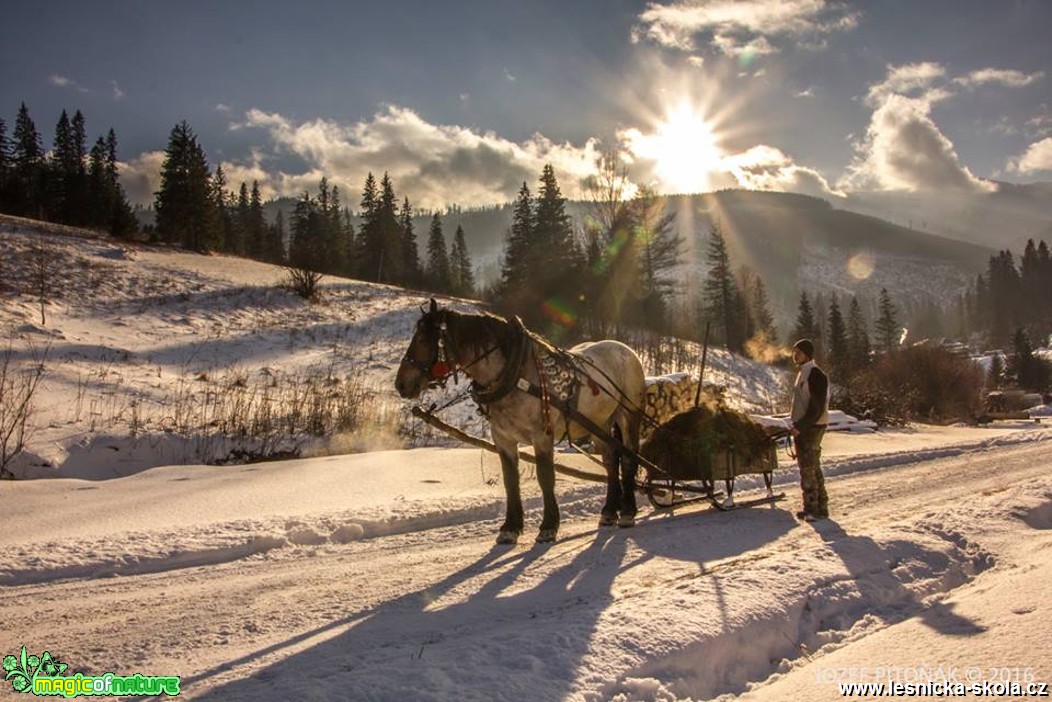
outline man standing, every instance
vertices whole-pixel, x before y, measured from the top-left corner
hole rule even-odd
[[[814,343],[808,339],[800,339],[793,347],[793,360],[800,368],[794,384],[791,414],[792,425],[791,432],[795,439],[798,465],[800,471],[803,500],[803,509],[796,514],[798,518],[808,521],[828,518],[828,500],[820,464],[821,444],[828,422],[829,384],[827,375],[814,362]]]

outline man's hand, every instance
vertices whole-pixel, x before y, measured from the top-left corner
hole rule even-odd
[[[800,435],[800,431],[794,425],[790,427],[790,434],[795,438],[799,436]]]

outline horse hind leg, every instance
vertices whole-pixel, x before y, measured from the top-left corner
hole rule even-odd
[[[637,512],[636,497],[636,483],[638,468],[638,462],[636,455],[639,449],[639,424],[638,417],[622,415],[621,422],[625,425],[623,431],[619,425],[616,434],[622,444],[629,451],[620,453],[620,515],[617,522],[619,527],[626,528],[634,526]]]
[[[622,501],[622,489],[619,476],[621,453],[605,442],[600,442],[602,459],[607,476],[607,488],[606,497],[599,520],[599,526],[613,526],[618,523],[619,511]],[[621,432],[615,423],[612,428],[612,434],[617,441],[621,441]]]

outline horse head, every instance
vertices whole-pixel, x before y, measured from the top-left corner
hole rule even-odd
[[[445,358],[446,320],[447,310],[440,310],[432,297],[429,309],[422,312],[422,316],[417,322],[413,336],[400,364],[395,381],[396,388],[402,398],[415,399],[426,388],[442,382],[451,372],[450,362]]]

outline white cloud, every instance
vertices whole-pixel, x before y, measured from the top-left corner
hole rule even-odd
[[[359,192],[368,172],[389,173],[400,195],[405,193],[417,207],[437,209],[453,203],[472,205],[510,202],[524,180],[533,188],[544,164],[552,163],[564,195],[571,198],[584,196],[583,180],[595,173],[599,152],[598,141],[591,139],[581,146],[554,142],[539,134],[523,142],[514,142],[490,132],[482,133],[462,126],[429,124],[412,110],[390,105],[367,120],[348,125],[322,119],[297,123],[279,114],[250,109],[242,124],[231,125],[233,129],[258,128],[266,130],[274,148],[295,154],[307,164],[304,171],[296,173],[276,172],[264,169],[265,158],[258,152],[249,163],[224,162],[230,182],[235,182],[234,174],[243,172],[260,181],[262,190],[284,195],[297,195],[305,189],[314,190],[323,174],[346,195]]]
[[[65,76],[57,74],[54,74],[48,77],[48,82],[58,87],[65,88],[71,88],[81,93],[85,93],[89,92],[87,89],[81,86],[74,80]]]
[[[749,39],[777,36],[803,37],[853,29],[857,25],[858,15],[846,9],[844,5],[824,0],[673,0],[665,4],[653,2],[638,16],[639,24],[633,28],[632,37],[633,42],[647,39],[667,47],[688,51],[695,49],[695,36],[702,34],[711,34],[713,44],[722,50],[729,46],[736,47],[750,43]]]
[[[961,163],[952,143],[941,131],[930,116],[933,106],[954,96],[953,85],[960,84],[959,79],[949,80],[943,65],[932,62],[888,66],[885,78],[869,88],[864,102],[874,110],[864,137],[854,143],[856,157],[839,184],[841,188],[920,191],[942,191],[951,190],[977,192],[995,190],[996,186],[977,177]]]
[[[215,111],[224,114],[228,114],[232,111],[230,107],[224,103],[217,103],[214,108]]]
[[[125,94],[121,88],[116,80],[111,80],[111,84],[113,97],[115,101],[121,101],[125,96]]]
[[[992,83],[1000,84],[1011,87],[1022,87],[1030,84],[1044,77],[1044,73],[1040,71],[1030,74],[1026,74],[1018,70],[986,68],[969,73],[969,75],[956,78],[954,82],[970,88]]]
[[[712,44],[727,56],[742,57],[753,57],[777,53],[778,49],[771,44],[765,37],[757,37],[745,43],[740,43],[736,37],[730,36],[714,36]]]
[[[949,96],[942,89],[932,89],[933,83],[945,76],[945,68],[938,63],[930,62],[924,62],[896,66],[888,65],[886,79],[870,87],[866,100],[871,107],[878,107],[891,95],[907,95],[918,91],[922,92],[919,98],[931,103]]]
[[[136,159],[128,162],[119,162],[118,167],[119,177],[129,201],[135,204],[147,204],[152,203],[154,194],[160,187],[160,174],[165,155],[163,151],[152,151],[140,154]]]
[[[769,190],[800,193],[824,198],[832,196],[843,197],[844,193],[831,187],[825,177],[815,170],[795,164],[793,159],[777,148],[766,145],[757,145],[743,152],[724,157],[720,163],[720,170],[733,176],[739,187],[756,190]]]
[[[794,93],[794,97],[799,98],[806,98],[815,96],[815,90],[813,86],[807,88],[798,92]]]
[[[915,98],[894,94],[886,97],[883,104],[874,111],[864,139],[855,145],[858,154],[840,186],[852,189],[873,189],[917,191],[936,190],[988,191],[994,189],[993,185],[974,176],[969,169],[961,164],[952,144],[939,129],[930,116],[932,102],[925,97]]]
[[[1023,155],[1011,160],[1008,165],[1009,170],[1025,174],[1030,174],[1042,171],[1052,171],[1052,136],[1031,144]]]

